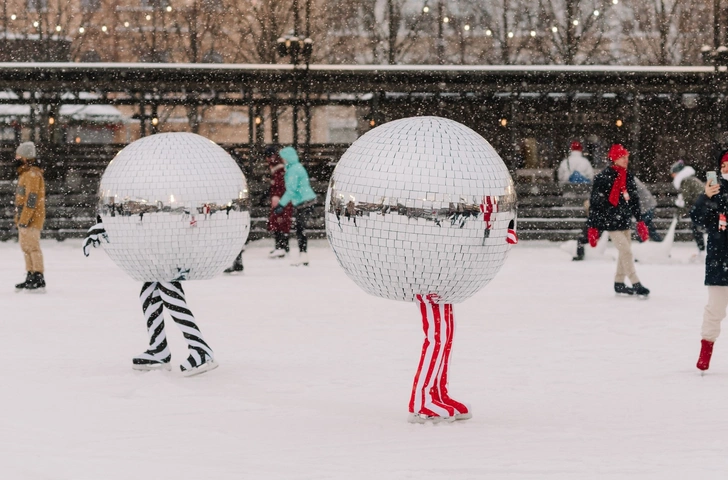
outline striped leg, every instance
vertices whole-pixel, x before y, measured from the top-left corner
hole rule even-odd
[[[165,331],[163,313],[163,303],[160,297],[157,282],[146,282],[143,286],[140,295],[140,299],[146,322],[149,339],[149,349],[143,353],[133,358],[133,369],[138,370],[150,370],[164,368],[169,370],[169,363],[171,359],[171,353],[168,347]]]
[[[454,400],[449,397],[447,388],[448,382],[447,378],[454,334],[454,329],[453,304],[444,304],[442,307],[442,322],[441,335],[445,338],[444,345],[443,360],[438,373],[436,382],[433,390],[433,394],[440,402],[450,406],[455,410],[455,419],[467,419],[473,417],[467,405]]]
[[[180,282],[159,282],[159,291],[165,307],[170,315],[182,332],[187,342],[190,355],[180,366],[184,376],[191,376],[213,369],[219,366],[214,361],[213,352],[203,338],[192,313],[187,306],[185,295]]]
[[[435,420],[446,419],[454,419],[456,412],[453,407],[441,401],[438,386],[438,379],[441,375],[441,369],[444,357],[444,350],[442,340],[442,328],[444,323],[442,307],[429,296],[425,297],[418,295],[425,336],[420,362],[414,380],[413,389],[409,405],[410,422],[419,422],[429,419]]]

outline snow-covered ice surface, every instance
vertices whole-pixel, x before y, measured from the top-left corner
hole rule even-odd
[[[367,296],[346,277],[324,240],[312,241],[310,267],[290,267],[287,261],[266,259],[271,241],[253,242],[244,254],[245,274],[184,284],[191,307],[221,367],[198,377],[183,378],[178,371],[141,373],[131,371],[131,357],[145,349],[147,337],[137,295],[141,285],[128,277],[98,248],[84,259],[79,241],[43,242],[49,288],[45,295],[15,294],[12,286],[23,278],[22,256],[16,242],[0,243],[0,332],[4,361],[1,370],[0,469],[6,479],[273,479],[540,479],[647,478],[651,479],[726,478],[728,468],[728,347],[718,341],[711,371],[703,378],[696,372],[701,317],[706,295],[702,266],[687,263],[693,245],[675,244],[675,264],[636,265],[642,280],[653,292],[649,301],[613,296],[614,261],[575,262],[556,244],[524,242],[514,248],[494,282],[454,310],[457,326],[450,383],[452,396],[472,404],[474,418],[453,424],[413,425],[406,422],[409,395],[422,344],[421,322],[416,306]],[[168,323],[174,363],[186,356],[180,330]]]

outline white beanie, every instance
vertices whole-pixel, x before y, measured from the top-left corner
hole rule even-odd
[[[20,144],[16,150],[16,156],[26,159],[36,159],[36,148],[34,143],[29,141],[30,142],[25,142]]]

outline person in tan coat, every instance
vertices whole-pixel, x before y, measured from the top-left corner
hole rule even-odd
[[[40,235],[45,219],[45,184],[42,170],[38,167],[36,159],[36,149],[33,141],[20,144],[16,151],[16,165],[19,176],[15,199],[15,214],[14,221],[19,233],[19,242],[24,255],[27,274],[25,281],[15,286],[16,290],[36,290],[45,288],[43,257],[40,245]]]

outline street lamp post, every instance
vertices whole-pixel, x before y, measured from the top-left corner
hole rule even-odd
[[[437,4],[438,13],[437,17],[438,25],[437,48],[437,56],[438,64],[443,65],[444,63],[445,50],[444,45],[444,5],[442,0],[438,0],[438,6]]]
[[[721,0],[714,0],[714,10],[713,33],[713,37],[714,49],[718,49],[721,44]]]
[[[298,12],[298,0],[294,0],[294,27],[292,33],[278,38],[277,43],[278,56],[290,58],[295,71],[301,57],[303,59],[307,72],[313,49],[313,43],[312,39],[308,37],[304,38],[299,37],[297,24],[299,19]],[[292,115],[293,127],[293,144],[294,148],[298,146],[298,114],[299,92],[298,78],[296,77],[294,85],[294,94]],[[309,28],[310,2],[307,1],[307,16],[306,23]],[[307,135],[310,136],[309,129],[311,127],[307,127]],[[306,120],[310,123],[310,117]]]

